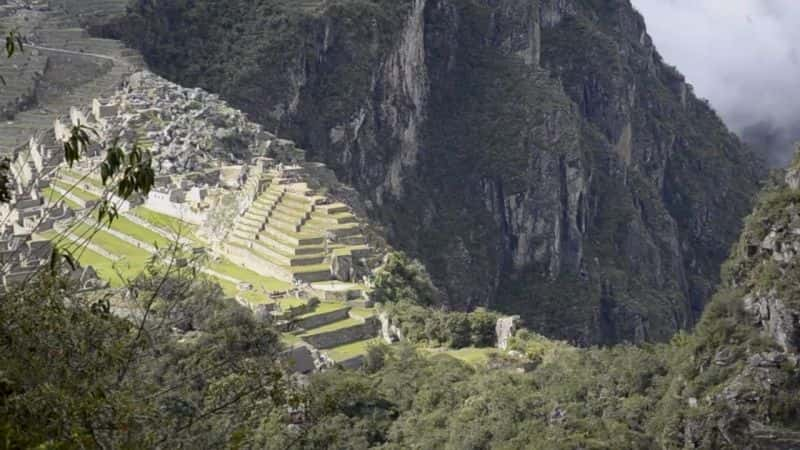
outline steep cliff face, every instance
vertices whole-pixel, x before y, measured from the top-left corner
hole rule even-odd
[[[286,2],[159,2],[138,0],[129,16],[129,40],[142,49],[152,67],[173,80],[218,92],[272,130],[301,143],[311,157],[325,162],[367,199],[372,217],[386,226],[391,243],[421,258],[454,307],[487,306],[523,315],[529,326],[549,335],[585,343],[664,339],[693,323],[716,281],[718,270],[749,206],[761,168],[705,103],[695,97],[679,72],[661,61],[640,17],[626,0],[369,0]]]
[[[797,410],[800,404],[800,289],[800,157],[784,179],[775,179],[762,193],[753,214],[748,217],[743,233],[723,271],[723,282],[692,337],[683,336],[673,341],[674,365],[671,371],[669,387],[654,410],[651,427],[660,437],[664,448],[795,449],[800,445]]]

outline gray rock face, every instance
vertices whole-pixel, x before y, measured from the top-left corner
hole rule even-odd
[[[354,268],[353,265],[353,258],[349,255],[335,255],[332,260],[331,269],[333,277],[340,281],[353,281],[352,278]]]
[[[401,329],[395,325],[392,324],[390,318],[387,313],[381,313],[378,317],[381,327],[380,333],[382,338],[387,344],[391,344],[405,340]]]
[[[510,317],[503,317],[497,320],[495,329],[496,337],[496,347],[502,350],[506,350],[508,347],[510,339],[513,337],[519,326],[520,316],[512,316]]]
[[[797,301],[797,289],[800,272],[800,234],[795,231],[800,220],[800,205],[795,194],[790,170],[785,185],[770,186],[750,218],[731,259],[725,269],[725,279],[714,308],[700,326],[695,337],[701,349],[707,343],[705,352],[695,354],[697,373],[692,383],[703,377],[716,380],[705,385],[706,392],[696,392],[698,407],[704,408],[709,413],[686,419],[684,430],[687,448],[754,448],[785,449],[800,448],[800,434],[796,430],[797,376],[799,372],[800,332],[800,308]],[[707,333],[709,329],[719,329],[723,321],[733,324],[747,337],[732,334],[721,341]],[[722,304],[729,309],[721,312]]]
[[[800,190],[800,168],[796,167],[793,167],[788,170],[786,175],[785,180],[789,187],[793,190]]]
[[[756,322],[763,327],[766,331],[785,352],[797,353],[800,348],[800,311],[787,307],[785,301],[779,298],[775,290],[765,294],[751,294],[744,298],[745,309],[754,315]]]
[[[421,259],[455,307],[491,306],[518,313],[537,331],[585,344],[664,339],[693,323],[718,279],[719,267],[739,231],[740,221],[749,211],[761,168],[704,102],[695,97],[681,75],[663,63],[645,30],[644,21],[627,2],[586,2],[575,0],[496,1],[400,0],[386,3],[384,14],[373,17],[366,9],[359,25],[336,8],[304,19],[303,26],[283,33],[302,33],[303,39],[276,35],[293,46],[274,48],[275,59],[250,81],[221,86],[218,79],[192,78],[191,82],[229,93],[228,99],[271,130],[279,130],[308,150],[310,158],[328,163],[342,180],[354,186],[371,205],[370,215],[386,227],[391,243]],[[180,65],[160,54],[157,42],[142,48],[152,66],[180,76]]]

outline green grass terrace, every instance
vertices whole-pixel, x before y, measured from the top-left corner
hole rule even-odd
[[[193,245],[200,246],[206,245],[194,236],[198,229],[198,226],[168,215],[164,214],[140,206],[128,212],[136,217],[149,223],[156,227],[165,231],[173,233],[173,237],[177,237],[178,235],[191,241]]]
[[[492,355],[498,354],[498,349],[493,347],[478,348],[474,347],[467,347],[459,349],[437,348],[420,347],[419,350],[431,356],[444,354],[460,360],[472,366],[479,367],[485,366],[489,361]]]
[[[67,236],[60,234],[57,231],[51,230],[41,234],[45,238],[57,243],[60,248],[67,250],[72,254],[83,267],[92,266],[100,278],[106,280],[113,287],[120,287],[124,286],[126,280],[137,276],[142,270],[144,263],[139,261],[133,262],[124,259],[116,262],[90,249],[83,243],[76,242]],[[112,235],[110,238],[115,239]]]
[[[84,208],[77,203],[67,198],[62,196],[62,194],[56,191],[49,187],[42,189],[42,195],[50,205],[60,200],[64,201],[67,207],[73,210],[80,210]]]
[[[244,282],[251,284],[255,290],[261,290],[269,292],[284,291],[291,289],[291,284],[279,280],[275,278],[261,275],[243,267],[238,266],[231,262],[224,259],[218,262],[211,262],[207,265],[208,269]]]
[[[80,172],[65,166],[59,168],[59,173],[78,181],[87,183],[101,190],[106,189],[103,185],[101,180],[92,175],[87,176],[86,174]]]
[[[301,337],[310,336],[339,330],[356,326],[364,324],[363,322],[352,318],[348,318],[335,322],[316,328],[311,329],[301,335]]]
[[[379,339],[367,339],[369,340],[358,341],[325,350],[324,351],[330,358],[337,362],[344,361],[361,355],[365,355],[370,347],[379,344]]]
[[[51,184],[68,192],[80,199],[87,202],[92,201],[96,201],[100,199],[100,197],[96,195],[64,181],[60,180],[53,180]]]

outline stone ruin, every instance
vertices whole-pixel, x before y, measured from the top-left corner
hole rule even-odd
[[[116,202],[122,213],[141,203],[149,209],[201,226],[201,234],[210,245],[229,259],[256,272],[292,282],[309,283],[331,280],[361,282],[376,261],[364,235],[361,224],[347,204],[329,198],[324,187],[315,189],[310,186],[326,168],[306,163],[304,152],[296,148],[292,142],[276,138],[214,95],[201,90],[182,87],[144,70],[132,75],[124,87],[107,99],[95,99],[87,109],[71,108],[68,124],[56,121],[54,131],[57,140],[67,139],[71,126],[80,124],[91,128],[98,139],[86,158],[75,167],[77,171],[95,180],[84,188],[100,197],[95,167],[102,162],[103,153],[97,150],[115,143],[127,148],[135,143],[149,150],[157,176],[155,186],[147,198]]]
[[[48,267],[50,263],[54,245],[49,240],[34,239],[31,234],[16,234],[11,226],[0,227],[0,295],[6,294],[13,286],[31,279],[38,272]],[[73,270],[65,265],[60,268],[73,282],[77,283],[81,290],[92,290],[105,286],[91,267],[84,268],[78,267]]]
[[[336,177],[320,163],[305,163],[305,154],[290,142],[275,137],[212,94],[199,89],[187,89],[145,71],[132,75],[124,86],[108,98],[97,98],[84,108],[71,107],[68,116],[55,120],[52,129],[41,133],[17,151],[12,168],[14,199],[5,209],[8,224],[18,233],[32,235],[52,229],[57,222],[71,220],[75,213],[63,203],[50,205],[41,194],[47,188],[82,208],[91,207],[102,198],[112,198],[121,214],[142,204],[149,209],[199,226],[200,234],[212,251],[258,273],[298,284],[332,281],[361,283],[380,261],[366,239],[362,224],[353,213],[349,205],[328,196],[329,186],[320,185],[319,179],[329,183]],[[156,172],[155,186],[146,198],[121,199],[106,191],[100,180],[98,167],[105,157],[104,149],[114,144],[129,149],[135,144],[150,152]],[[64,167],[62,143],[70,138],[71,128],[79,125],[87,127],[93,143],[72,168]],[[324,299],[345,300],[361,296],[361,291],[334,284],[327,285],[317,294]],[[87,195],[80,196],[68,191],[67,186],[76,186]]]

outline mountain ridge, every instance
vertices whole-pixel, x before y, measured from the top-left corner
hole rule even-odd
[[[541,1],[411,0],[399,2],[365,1],[315,2],[302,8],[275,1],[254,6],[241,2],[224,8],[203,1],[190,8],[136,2],[127,20],[132,30],[146,30],[127,39],[142,51],[153,69],[180,82],[216,91],[270,129],[292,138],[309,151],[309,157],[329,164],[343,181],[356,187],[370,204],[370,215],[386,227],[391,243],[422,259],[455,308],[486,306],[524,316],[538,331],[584,344],[664,339],[694,323],[718,280],[717,272],[749,209],[763,171],[761,163],[726,128],[707,103],[696,98],[682,76],[662,61],[645,30],[643,19],[627,1]],[[195,47],[189,37],[197,33],[212,44]]]

